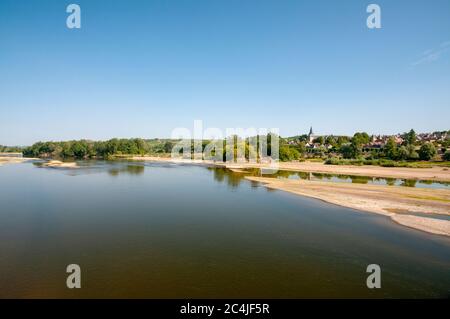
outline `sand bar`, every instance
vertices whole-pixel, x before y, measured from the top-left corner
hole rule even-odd
[[[4,164],[14,164],[27,162],[31,161],[38,160],[40,160],[36,158],[32,158],[14,157],[4,157],[0,156],[0,166]]]
[[[442,235],[450,236],[450,220],[433,218],[434,216],[427,217],[408,215],[408,213],[438,214],[450,216],[450,190],[444,189],[433,189],[413,188],[397,186],[372,185],[326,182],[282,179],[247,176],[246,179],[262,183],[268,188],[281,190],[304,196],[315,198],[334,204],[362,211],[371,212],[388,216],[393,220],[399,224],[431,233]]]
[[[56,160],[51,160],[45,163],[42,163],[41,167],[59,168],[79,168],[79,167],[76,162],[64,162]]]
[[[280,162],[278,170],[286,170],[306,172],[331,174],[375,177],[423,180],[447,182],[450,182],[450,168],[443,167],[421,168],[391,167],[369,166],[335,165],[326,165],[322,163],[310,162]],[[130,158],[134,160],[171,162],[176,163],[190,163],[221,166],[233,169],[258,168],[270,168],[270,164],[260,163],[228,163],[196,160],[184,159],[174,159],[166,157],[142,156],[144,157],[137,156]]]

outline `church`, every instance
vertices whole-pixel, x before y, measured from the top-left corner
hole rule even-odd
[[[311,125],[310,130],[308,136],[308,143],[311,143],[309,144],[313,143],[314,140],[318,137],[320,136],[318,135],[316,135],[314,134],[312,126]]]

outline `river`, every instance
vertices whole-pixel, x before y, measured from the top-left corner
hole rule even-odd
[[[245,180],[241,175],[219,168],[163,163],[85,161],[79,169],[44,168],[32,163],[13,164],[0,166],[0,297],[64,298],[121,297],[160,298],[280,298],[329,297],[349,298],[450,297],[450,239],[407,228],[396,224],[386,217],[336,206],[318,200],[266,189],[263,185]],[[82,289],[66,288],[66,266],[77,263],[81,267]],[[382,289],[368,289],[366,284],[368,264],[380,264]]]

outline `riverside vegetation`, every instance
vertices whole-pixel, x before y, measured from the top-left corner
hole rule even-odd
[[[433,165],[450,166],[450,131],[445,132],[445,137],[440,140],[419,140],[415,132],[412,130],[401,135],[400,142],[393,137],[389,137],[385,143],[376,147],[370,146],[371,137],[365,132],[355,133],[352,137],[346,136],[319,136],[308,142],[308,135],[304,135],[287,138],[279,138],[279,160],[285,162],[290,161],[319,160],[331,165],[376,165],[390,167],[425,167]],[[139,138],[125,139],[114,138],[107,141],[99,141],[81,140],[54,142],[38,142],[28,147],[12,147],[0,146],[0,152],[22,152],[25,157],[62,158],[86,159],[91,158],[110,158],[128,155],[146,155],[169,156],[173,148],[180,140],[168,139],[143,139]],[[255,151],[249,141],[254,137],[243,139],[234,135],[234,144],[235,150],[239,144],[245,146],[245,156],[248,160],[250,153]],[[268,150],[268,155],[271,156],[271,133],[267,136]],[[227,140],[223,140],[223,158],[228,149]],[[202,140],[203,150],[212,141]],[[194,153],[194,142],[191,140],[191,153]]]

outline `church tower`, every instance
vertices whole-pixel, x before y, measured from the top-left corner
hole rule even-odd
[[[314,134],[312,126],[311,125],[310,130],[308,135],[308,139],[309,143],[312,143],[313,141],[316,137]]]

